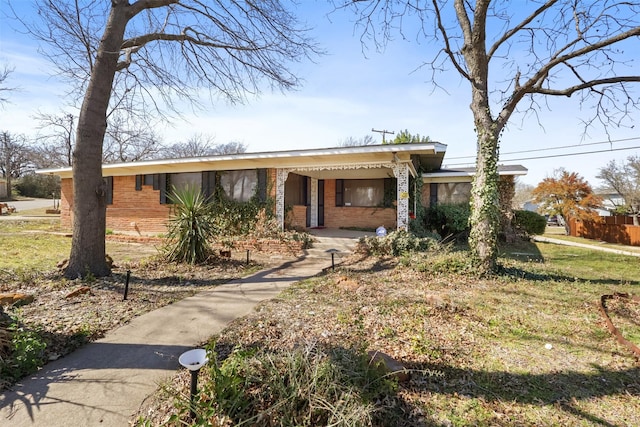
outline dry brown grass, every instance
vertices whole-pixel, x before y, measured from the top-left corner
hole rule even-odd
[[[400,384],[397,393],[381,404],[379,411],[387,411],[390,402],[396,414],[396,425],[419,426],[515,425],[610,426],[640,425],[640,366],[638,360],[609,335],[598,312],[597,304],[600,294],[614,292],[637,292],[640,269],[633,259],[598,255],[600,264],[608,268],[590,279],[588,265],[578,269],[579,257],[566,265],[562,257],[562,249],[539,245],[527,248],[546,262],[504,260],[508,274],[492,279],[477,279],[453,273],[434,273],[428,268],[438,261],[432,257],[352,259],[338,271],[304,281],[263,305],[254,314],[237,320],[215,339],[222,357],[237,347],[292,349],[311,343],[331,348],[354,348],[363,343],[368,349],[383,351],[404,364],[412,373],[410,382]],[[157,425],[175,411],[165,396],[143,410],[152,425]],[[640,326],[637,318],[624,324],[626,331],[636,338]],[[620,260],[633,264],[624,272],[631,275],[626,281],[615,269]],[[182,372],[174,380],[174,387],[187,387],[188,375]],[[638,311],[618,311],[634,317]]]

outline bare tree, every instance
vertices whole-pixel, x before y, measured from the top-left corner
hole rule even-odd
[[[524,205],[528,202],[530,202],[533,198],[532,192],[535,187],[532,185],[521,182],[520,180],[516,178],[515,183],[515,194],[512,201],[512,205],[514,209],[523,209]]]
[[[473,182],[470,244],[480,272],[491,273],[496,267],[499,216],[497,167],[500,135],[517,108],[535,115],[546,97],[569,97],[578,93],[581,103],[593,114],[585,119],[585,124],[620,125],[638,105],[638,99],[631,91],[630,84],[640,82],[640,77],[632,59],[640,30],[640,3],[626,1],[534,0],[519,2],[516,8],[512,2],[493,0],[438,0],[407,2],[392,0],[333,0],[338,9],[350,9],[358,18],[363,43],[383,49],[388,40],[399,34],[404,38],[428,39],[437,49],[423,65],[431,72],[431,81],[438,87],[438,75],[454,70],[469,85],[474,128],[477,134],[477,171]],[[417,29],[415,35],[407,32]]]
[[[259,93],[265,81],[273,88],[288,89],[300,84],[298,78],[287,68],[287,64],[314,56],[318,51],[294,17],[279,0],[248,2],[236,0],[110,0],[79,0],[73,1],[37,0],[38,16],[44,20],[41,24],[27,25],[32,34],[49,44],[48,56],[62,73],[78,84],[84,96],[78,120],[76,142],[73,154],[73,230],[72,247],[66,276],[75,278],[90,273],[96,276],[109,274],[110,270],[105,260],[106,192],[101,172],[102,151],[110,102],[120,109],[141,111],[161,108],[161,103],[172,107],[175,99],[194,100],[202,88],[232,102],[243,102],[247,93]]]
[[[618,163],[614,160],[610,161],[606,166],[600,169],[599,173],[596,177],[604,181],[608,186],[614,190],[624,198],[624,208],[633,218],[634,225],[640,225],[638,218],[640,215],[640,156],[637,155],[628,157],[625,163]]]
[[[213,147],[213,155],[226,155],[244,153],[247,151],[247,145],[243,143],[239,142],[229,142],[227,143],[219,144]]]
[[[347,147],[364,146],[376,144],[374,139],[372,135],[365,135],[364,137],[360,138],[349,137],[339,143],[339,147]]]
[[[162,158],[184,158],[208,156],[219,155],[225,155],[242,153],[246,152],[247,148],[246,144],[238,142],[232,142],[221,144],[214,144],[215,139],[213,136],[199,133],[193,135],[184,142],[175,143],[163,150]]]
[[[157,135],[148,121],[135,120],[135,116],[125,117],[118,111],[109,117],[104,144],[103,153],[103,162],[108,163],[124,162],[145,160],[157,158],[164,148],[160,136]]]
[[[189,158],[194,157],[209,156],[214,154],[214,136],[203,134],[193,134],[190,138],[183,142],[176,143],[166,148],[163,152],[162,157],[165,158]]]
[[[13,69],[8,67],[6,64],[0,71],[0,106],[4,106],[8,101],[7,93],[16,89],[11,87],[6,86],[6,81],[11,73],[13,72]]]
[[[39,112],[35,117],[39,124],[37,128],[43,132],[36,137],[36,141],[40,144],[37,148],[39,155],[38,167],[59,167],[72,166],[72,155],[75,142],[75,119],[74,115],[69,113],[53,114]]]
[[[27,170],[32,166],[30,153],[24,137],[20,135],[13,135],[7,131],[2,131],[0,134],[0,171],[2,175],[6,180],[7,188],[7,198],[12,200],[12,179],[19,178]]]

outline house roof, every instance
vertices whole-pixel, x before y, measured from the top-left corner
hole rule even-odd
[[[424,181],[429,182],[470,182],[473,178],[476,172],[476,167],[464,167],[466,168],[442,169],[433,172],[423,173],[422,176]],[[498,165],[498,174],[502,176],[507,175],[519,176],[527,174],[528,169],[520,165]]]
[[[356,176],[361,179],[388,176],[388,168],[384,166],[396,161],[410,163],[414,157],[427,169],[436,169],[440,167],[447,145],[436,142],[413,144],[393,144],[344,147],[251,153],[245,153],[188,158],[154,160],[102,165],[103,176],[124,176],[145,174],[195,172],[214,170],[235,170],[265,168],[285,168],[309,176],[321,178],[331,178],[338,172],[343,177]],[[41,174],[52,174],[67,178],[72,177],[72,167],[48,169],[37,170]]]

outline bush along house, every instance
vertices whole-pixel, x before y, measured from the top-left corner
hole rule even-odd
[[[281,227],[304,229],[319,227],[374,229],[382,225],[388,230],[406,229],[418,199],[425,206],[435,203],[468,202],[474,169],[441,169],[447,145],[435,142],[427,143],[377,145],[222,155],[204,157],[156,160],[103,165],[102,171],[107,191],[107,228],[117,233],[156,234],[165,232],[171,209],[169,194],[172,190],[195,185],[207,196],[223,193],[227,198],[241,202],[256,197],[261,201],[272,200],[276,217]],[[61,224],[70,227],[73,220],[73,184],[71,168],[41,170],[37,173],[59,175],[61,179]],[[512,188],[514,176],[526,174],[527,170],[520,166],[500,167],[501,181]],[[421,189],[420,197],[412,197],[417,188]],[[415,186],[416,180],[422,180],[423,185]]]

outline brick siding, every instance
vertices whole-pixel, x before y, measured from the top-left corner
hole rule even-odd
[[[166,223],[168,219],[171,205],[160,204],[160,192],[149,185],[143,185],[140,191],[135,190],[135,176],[113,177],[113,203],[107,206],[107,212],[106,229],[119,233],[144,235],[166,233]],[[73,195],[71,179],[63,179],[61,185],[61,225],[70,228],[72,224],[72,217]]]
[[[117,233],[144,235],[152,235],[166,232],[166,223],[169,217],[171,205],[160,204],[160,192],[149,185],[143,185],[140,191],[135,190],[135,176],[121,176],[113,178],[113,203],[107,206],[107,221],[106,228]],[[324,226],[330,228],[350,227],[369,228],[374,229],[382,225],[389,229],[394,229],[396,225],[396,210],[392,208],[366,207],[335,207],[335,179],[325,180],[324,215]],[[72,180],[68,178],[61,181],[61,226],[71,228],[73,199]],[[294,206],[291,212],[291,228],[306,229],[306,206]],[[271,169],[268,173],[268,194],[275,199],[275,170]]]

